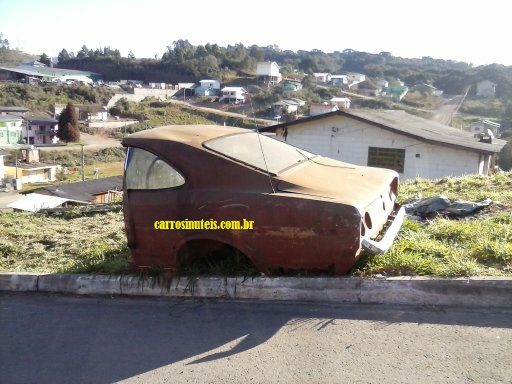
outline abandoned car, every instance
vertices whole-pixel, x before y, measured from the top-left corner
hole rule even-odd
[[[315,155],[252,130],[222,126],[165,126],[129,135],[121,143],[128,148],[125,165],[124,186],[124,212],[126,232],[135,268],[156,267],[176,270],[189,257],[205,254],[221,247],[229,247],[246,256],[261,273],[270,274],[295,270],[308,271],[314,270],[345,274],[353,267],[363,248],[373,253],[386,252],[403,223],[404,210],[395,203],[398,190],[398,174],[391,170],[358,166]],[[376,239],[386,223],[391,223],[380,240]]]

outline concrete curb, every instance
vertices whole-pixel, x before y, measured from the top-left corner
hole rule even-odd
[[[470,279],[457,278],[401,277],[384,278],[324,277],[229,278],[217,277],[186,278],[182,277],[164,281],[153,277],[141,279],[133,276],[120,276],[65,274],[32,275],[28,274],[0,274],[0,291],[49,292],[90,295],[120,295],[210,298],[273,300],[278,301],[300,301],[383,304],[434,305],[450,305],[474,307],[512,307],[512,278],[475,277]]]

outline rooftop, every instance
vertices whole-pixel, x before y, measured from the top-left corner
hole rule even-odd
[[[94,75],[99,76],[99,74],[93,72],[87,71],[83,71],[75,70],[60,68],[54,68],[42,66],[22,64],[14,67],[0,67],[0,70],[3,70],[22,74],[32,76],[41,76],[55,78],[67,75],[76,75],[89,76]]]
[[[29,116],[26,116],[25,118],[28,122],[37,124],[38,123],[45,123],[56,124],[59,122],[58,121],[48,116],[38,116],[33,115]]]
[[[28,112],[29,110],[29,109],[24,107],[10,106],[0,106],[0,112]]]
[[[506,143],[504,140],[495,139],[490,143],[481,142],[477,139],[471,133],[406,113],[405,111],[395,110],[384,110],[360,109],[358,110],[343,110],[331,112],[268,127],[261,128],[260,131],[273,131],[278,128],[283,127],[290,127],[310,121],[327,118],[335,116],[347,117],[368,123],[381,128],[431,143],[445,145],[487,153],[498,153]]]
[[[92,180],[62,184],[56,186],[44,187],[32,190],[33,192],[44,195],[56,196],[65,199],[83,202],[93,202],[95,195],[106,193],[113,190],[122,190],[123,184],[123,176],[113,176],[111,177],[103,178]]]
[[[0,115],[0,121],[6,121],[4,122],[11,121],[19,121],[23,119],[21,117],[8,114],[5,115]]]

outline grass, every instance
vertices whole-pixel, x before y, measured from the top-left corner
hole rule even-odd
[[[500,100],[495,98],[487,99],[472,98],[468,97],[464,102],[460,108],[460,112],[468,114],[482,117],[487,118],[500,118],[503,112],[504,108],[503,102]]]
[[[442,98],[433,96],[420,92],[416,91],[407,93],[402,100],[402,103],[412,107],[423,109],[433,110],[439,107],[442,102]]]
[[[49,217],[43,214],[9,213],[0,214],[0,271],[51,273],[59,272],[80,273],[96,273],[117,274],[127,272],[129,268],[129,258],[126,243],[121,212],[110,212],[88,216],[80,216],[70,215],[66,218]]]
[[[453,200],[457,199],[475,201],[491,198],[495,203],[491,207],[474,216],[457,220],[437,217],[432,220],[421,222],[406,220],[393,246],[386,254],[374,256],[364,255],[354,270],[354,274],[365,275],[381,274],[388,275],[422,275],[445,276],[502,275],[510,275],[512,271],[512,173],[502,173],[491,177],[475,176],[441,179],[436,182],[418,179],[401,184],[400,201],[406,201],[415,197],[427,197],[442,194]]]
[[[134,124],[127,127],[127,132],[131,133],[146,129],[146,123],[148,127],[154,127],[168,125],[192,125],[196,124],[219,125],[224,125],[251,128],[255,126],[253,120],[226,116],[219,113],[205,111],[191,106],[186,106],[179,104],[174,104],[169,102],[147,101],[139,103],[125,102],[119,102],[120,114],[123,117],[134,118],[144,122]]]
[[[392,275],[470,276],[477,275],[512,275],[512,173],[501,173],[491,177],[473,176],[437,180],[411,180],[400,185],[400,201],[404,202],[409,199],[444,194],[450,198],[476,201],[489,198],[496,202],[475,216],[457,220],[439,217],[423,222],[406,220],[392,248],[384,255],[363,255],[353,270],[354,275],[368,276],[377,274]],[[8,213],[0,214],[0,271],[92,273],[120,274],[129,272],[129,254],[126,243],[121,212],[99,213],[92,216],[85,216],[72,212],[64,218],[46,216],[42,214]],[[252,276],[257,274],[241,255],[231,258],[223,254],[212,254],[186,265],[180,274],[186,276],[211,275],[233,275]]]

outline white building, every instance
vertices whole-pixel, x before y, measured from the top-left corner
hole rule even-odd
[[[216,96],[219,92],[220,94],[220,87],[221,89],[220,82],[217,80],[208,79],[204,80],[199,80],[200,86],[194,89],[194,92],[196,96]]]
[[[9,153],[2,151],[0,148],[0,183],[3,178],[4,180],[5,175],[4,160],[4,156],[5,156]]]
[[[287,100],[283,100],[273,103],[272,106],[275,114],[279,115],[284,112],[289,113],[296,113],[298,112],[298,108],[301,106],[299,102],[291,99],[285,99]]]
[[[476,97],[492,98],[495,96],[496,84],[488,80],[483,80],[485,81],[481,81],[476,84]]]
[[[476,134],[486,134],[489,129],[494,137],[499,137],[501,125],[492,121],[488,120],[479,120],[481,121],[472,122],[470,125],[469,129],[471,133]]]
[[[326,103],[311,103],[309,107],[309,116],[315,116],[339,110],[338,106]]]
[[[366,77],[364,74],[356,73],[350,72],[352,73],[347,73],[347,75],[349,83],[359,83],[365,81]]]
[[[266,61],[264,62],[258,62],[257,65],[256,75],[259,81],[261,81],[267,84],[276,84],[282,81],[282,76],[280,72],[280,66],[275,62]]]
[[[348,85],[348,76],[346,75],[333,75],[331,76],[330,77],[330,81],[332,86],[339,86],[339,87]]]
[[[420,177],[430,179],[469,174],[479,174],[486,175],[492,167],[494,155],[506,144],[503,140],[493,139],[491,143],[481,142],[470,133],[466,132],[409,114],[403,111],[367,110],[343,110],[267,127],[261,130],[276,132],[276,138],[308,151],[338,160],[359,165],[395,169],[400,175],[402,180]]]
[[[380,88],[387,88],[389,86],[389,82],[387,80],[383,79],[379,79],[375,81],[375,85]]]
[[[350,107],[351,100],[349,98],[343,97],[334,97],[330,99],[330,104],[332,105],[336,105],[341,109],[349,109]]]
[[[316,81],[323,83],[327,83],[331,81],[332,75],[329,73],[313,73],[314,78],[315,76]]]
[[[22,139],[22,124],[23,120],[21,117],[7,114],[2,114],[0,117],[0,145],[7,145],[5,146],[15,145],[20,143]]]
[[[225,87],[220,91],[222,92],[222,96],[219,101],[220,102],[232,103],[237,104],[242,103],[242,105],[245,101],[245,96],[248,92],[242,87]]]

